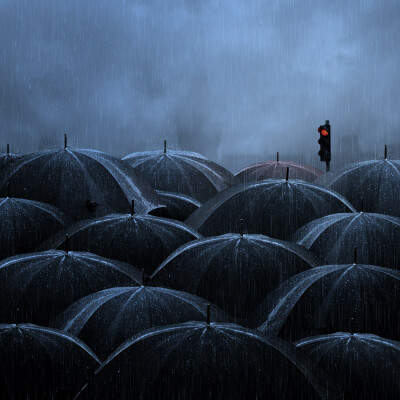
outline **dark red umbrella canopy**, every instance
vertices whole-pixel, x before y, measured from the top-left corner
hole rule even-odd
[[[303,165],[289,161],[267,161],[265,162],[258,163],[247,166],[238,172],[235,176],[239,182],[255,182],[267,179],[285,179],[288,167],[290,171],[290,178],[302,180],[309,182],[313,181],[324,173],[320,170],[311,166]]]

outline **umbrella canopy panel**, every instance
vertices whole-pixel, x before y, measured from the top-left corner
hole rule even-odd
[[[342,389],[343,398],[348,400],[369,399],[379,399],[396,400],[400,398],[400,343],[369,334],[354,334],[341,332],[329,335],[306,338],[296,343],[297,348],[303,353],[312,357],[320,368],[324,369],[337,383]]]
[[[288,167],[290,170],[290,175],[291,179],[297,179],[309,182],[313,181],[323,174],[322,170],[309,166],[303,165],[288,161],[267,161],[247,166],[237,173],[235,176],[237,180],[244,183],[249,182],[256,182],[267,179],[285,179]]]
[[[400,248],[398,244],[400,236],[400,218],[378,214],[360,212],[362,213],[352,213],[334,214],[318,219],[307,224],[296,232],[293,237],[294,241],[310,250],[325,260],[329,264],[343,264],[354,260],[354,251],[356,247],[357,263],[369,264],[391,268],[400,269]]]
[[[160,191],[156,191],[162,202],[166,207],[169,213],[171,218],[179,221],[183,221],[189,217],[192,213],[200,207],[201,203],[189,196],[183,194],[177,193],[168,192]]]
[[[30,399],[34,400],[61,399],[70,399],[75,396],[94,370],[98,367],[100,362],[94,354],[83,342],[64,332],[29,324],[12,325],[8,324],[0,324],[0,398],[5,399]]]
[[[74,250],[81,251],[89,251],[102,256],[126,262],[140,269],[144,269],[149,274],[153,272],[170,253],[187,242],[202,237],[195,230],[181,222],[169,219],[146,215],[114,214],[97,219],[82,221],[71,226],[65,232],[50,239],[45,245],[49,248],[57,248],[66,250],[65,233],[69,235],[69,247]]]
[[[123,160],[130,164],[139,175],[144,177],[155,189],[170,192],[177,192],[188,195],[201,202],[207,201],[216,194],[232,185],[235,181],[234,177],[231,173],[221,166],[211,161],[196,153],[183,151],[169,150],[167,152],[159,151],[150,151],[133,153],[125,157]]]
[[[90,346],[103,360],[108,356],[120,345],[135,334],[154,327],[171,324],[176,324],[196,320],[206,320],[207,302],[200,298],[183,292],[155,287],[142,286],[138,287],[122,287],[107,289],[85,297],[72,305],[58,317],[53,326],[77,336]],[[211,306],[211,317],[213,321],[226,321],[225,315],[216,307]]]
[[[158,283],[178,290],[182,290],[205,298],[218,305],[232,316],[236,322],[243,322],[255,309],[264,298],[283,281],[296,274],[321,264],[316,257],[301,246],[260,235],[225,234],[220,236],[205,238],[193,241],[179,248],[167,258],[151,277]]]
[[[239,184],[226,190],[204,204],[187,219],[186,223],[192,226],[205,236],[211,236],[233,232],[239,232],[241,219],[245,220],[245,230],[249,233],[257,233],[267,235],[276,238],[286,240],[299,228],[308,222],[329,214],[354,211],[353,207],[340,195],[333,191],[305,182],[297,180],[277,180],[271,179],[246,185]]]
[[[0,322],[33,322],[37,324],[46,325],[67,307],[79,299],[100,290],[117,286],[134,286],[141,283],[141,273],[131,266],[127,264],[111,260],[89,253],[84,253],[56,251],[47,251],[48,252],[26,254],[7,259],[0,263]]]
[[[69,223],[69,219],[59,210],[53,206],[39,202],[29,200],[13,198],[0,198],[0,258],[6,258],[17,254],[26,253],[32,251],[50,236],[63,229]]]
[[[392,269],[360,264],[330,265],[315,268],[296,275],[280,285],[260,306],[254,314],[253,319],[254,326],[259,325],[259,331],[280,335],[291,341],[314,335],[332,333],[340,331],[350,331],[376,334],[380,336],[395,339],[400,338],[400,273]]]
[[[163,207],[157,194],[143,179],[138,177],[130,166],[120,160],[101,152],[90,150],[73,150],[65,149],[57,151],[47,151],[31,154],[21,157],[4,168],[0,181],[0,187],[4,187],[9,180],[11,194],[15,197],[27,198],[52,204],[69,214],[76,220],[101,216],[114,212],[128,212],[133,199],[137,212],[147,213]]]
[[[88,398],[99,399],[123,398],[160,399],[224,399],[265,398],[310,399],[321,398],[318,393],[324,390],[318,380],[296,355],[292,348],[272,337],[262,337],[237,325],[191,322],[147,331],[128,340],[115,351],[102,365],[96,373],[96,378],[87,388]]]
[[[398,206],[398,200],[400,197],[400,160],[371,160],[350,164],[336,171],[327,174],[320,177],[315,183],[335,190],[347,198],[354,206],[357,210],[362,211],[391,215],[400,217],[400,209]]]

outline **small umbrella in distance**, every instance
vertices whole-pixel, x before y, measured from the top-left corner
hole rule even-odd
[[[24,199],[5,197],[7,198],[0,198],[0,258],[6,258],[17,254],[26,253],[32,251],[50,236],[60,231],[68,225],[69,219],[59,210],[55,207],[44,203]]]
[[[326,380],[322,381],[296,354],[291,346],[274,337],[260,336],[237,325],[203,322],[190,322],[185,324],[171,325],[146,331],[129,339],[114,352],[101,366],[96,372],[96,376],[79,398],[100,399],[122,398],[159,399],[252,399],[258,398],[285,399],[314,399],[327,398]]]
[[[146,286],[138,287],[120,287],[107,289],[82,298],[63,312],[52,325],[78,337],[90,346],[101,359],[105,359],[120,345],[132,336],[145,330],[159,326],[198,320],[204,320],[206,316],[207,302],[199,297],[186,293],[158,287]],[[227,319],[218,308],[213,306],[211,312],[213,320],[223,322]]]
[[[287,168],[288,166],[290,168],[290,172],[292,179],[296,179],[311,182],[313,181],[322,175],[322,171],[316,168],[310,166],[304,165],[289,161],[279,161],[279,153],[277,153],[277,161],[267,161],[254,164],[247,166],[238,172],[235,176],[238,181],[243,183],[256,182],[267,179],[285,179]]]
[[[217,195],[194,212],[185,222],[205,236],[212,236],[232,232],[239,232],[240,219],[245,220],[248,233],[257,233],[280,239],[286,240],[300,227],[314,219],[333,213],[354,211],[353,207],[340,195],[333,191],[305,182],[297,180],[289,180],[289,170],[286,179],[281,180],[271,179],[246,185],[238,184]]]
[[[283,281],[296,274],[321,264],[313,254],[300,246],[290,243],[260,235],[234,234],[226,234],[221,236],[204,238],[188,243],[179,248],[164,261],[152,276],[155,281],[165,286],[195,294],[208,300],[219,306],[232,316],[236,322],[246,323],[244,321],[255,309],[264,298]]]
[[[400,236],[400,218],[379,214],[359,212],[361,213],[340,213],[326,216],[310,222],[296,232],[293,236],[293,240],[316,254],[330,264],[343,264],[352,260],[355,246],[357,249],[357,259],[359,263],[381,266],[391,268],[400,269],[400,249],[398,243]]]
[[[46,325],[67,307],[82,297],[106,288],[125,285],[134,286],[141,282],[140,271],[127,264],[105,258],[89,253],[54,251],[26,254],[6,259],[0,263],[0,322],[31,322],[42,325]]]
[[[395,339],[400,338],[400,272],[395,270],[376,266],[359,264],[329,265],[315,268],[301,273],[284,282],[264,300],[254,314],[252,320],[252,326],[258,326],[258,331],[279,335],[291,341],[309,336],[344,331],[352,331],[376,334],[380,336]]]
[[[229,187],[235,182],[235,178],[231,173],[221,166],[205,158],[200,154],[186,151],[170,150],[167,151],[165,142],[164,147],[164,151],[149,151],[133,153],[122,159],[132,166],[137,174],[145,178],[155,189],[170,192],[177,192],[188,195],[201,202],[207,201],[219,192]]]
[[[400,208],[397,201],[400,197],[400,160],[388,160],[385,146],[385,158],[382,160],[373,160],[365,161],[349,164],[342,168],[323,175],[314,182],[320,185],[337,191],[347,198],[357,210],[361,210],[362,205],[361,198],[363,202],[364,211],[369,212],[392,215],[400,218]]]
[[[97,219],[81,221],[71,226],[62,234],[56,235],[43,245],[43,247],[65,249],[65,233],[69,234],[69,245],[71,249],[78,251],[89,251],[102,256],[126,262],[140,269],[145,269],[147,274],[151,274],[161,263],[165,258],[177,248],[187,242],[202,237],[195,230],[179,221],[147,215],[134,214],[133,205],[131,214],[113,214]]]
[[[368,399],[373,400],[377,399],[396,400],[400,399],[400,342],[389,340],[375,335],[354,333],[339,332],[333,334],[306,338],[296,343],[296,347],[304,354],[311,356],[316,363],[321,368],[342,387],[342,398],[348,400]]]
[[[156,191],[163,203],[167,209],[169,213],[171,218],[180,221],[184,221],[191,214],[200,207],[201,203],[196,200],[190,196],[178,193],[167,192],[161,191]]]
[[[101,152],[91,150],[69,149],[65,146],[64,150],[45,151],[22,156],[5,167],[0,178],[0,187],[4,187],[9,180],[11,187],[11,194],[15,197],[27,198],[51,204],[56,206],[76,220],[97,217],[116,212],[129,212],[131,199],[135,200],[138,213],[155,213],[164,208],[154,190],[142,178],[138,177],[130,166],[120,160]]]
[[[94,353],[82,342],[76,338],[64,332],[31,324],[0,324],[0,399],[30,399],[34,400],[61,399],[71,399],[75,396],[94,370],[99,366],[100,362]]]

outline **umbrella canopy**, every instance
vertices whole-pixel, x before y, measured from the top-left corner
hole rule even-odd
[[[97,219],[82,221],[71,226],[62,234],[57,235],[44,244],[48,248],[54,248],[65,249],[65,233],[69,234],[69,247],[74,250],[89,251],[102,256],[126,262],[140,269],[145,269],[146,273],[152,273],[170,253],[180,246],[187,242],[202,237],[195,230],[181,222],[169,219],[137,214],[114,214]]]
[[[392,339],[400,338],[400,272],[390,269],[369,265],[357,264],[331,265],[319,267],[300,273],[283,283],[262,303],[253,316],[254,325],[260,325],[258,329],[263,332],[278,334],[292,341],[308,336],[343,331],[352,331],[375,334]]]
[[[74,397],[93,371],[99,364],[99,360],[95,355],[83,342],[64,332],[29,324],[12,325],[8,324],[0,324],[0,399],[30,399],[34,400],[55,399],[70,399]]]
[[[7,153],[1,154],[0,155],[0,170],[7,165],[13,161],[17,159],[23,155],[21,154],[15,154],[8,152]]]
[[[182,292],[156,287],[142,286],[138,287],[122,287],[107,289],[85,297],[75,303],[59,316],[53,325],[78,337],[86,343],[103,359],[110,355],[115,349],[133,335],[148,329],[159,326],[206,319],[207,302],[201,298]],[[212,319],[216,321],[222,321],[226,320],[222,312],[213,306],[211,310]]]
[[[309,182],[313,181],[324,173],[320,170],[311,166],[303,165],[289,161],[280,161],[277,158],[277,161],[268,161],[254,164],[247,166],[238,172],[235,176],[239,182],[256,182],[267,179],[285,179],[287,170],[287,168],[290,168],[290,174],[293,179],[297,179]]]
[[[171,217],[172,218],[179,221],[184,221],[191,214],[200,207],[201,203],[189,196],[183,194],[177,193],[168,192],[160,191],[156,191],[162,202],[166,207]]]
[[[354,211],[353,207],[340,195],[333,191],[305,182],[297,180],[279,180],[271,179],[245,185],[239,184],[226,190],[204,204],[187,219],[186,223],[192,226],[205,236],[210,236],[233,232],[239,232],[240,226],[240,219],[246,220],[246,229],[248,233],[258,233],[285,240],[299,228],[312,220],[329,214],[336,213]]]
[[[166,259],[155,272],[152,277],[163,285],[198,295],[207,299],[221,307],[238,321],[243,321],[280,282],[298,273],[321,264],[313,255],[301,246],[260,235],[225,234],[221,236],[204,238],[191,242],[179,248]]]
[[[0,322],[33,322],[39,324],[46,325],[67,307],[82,297],[106,288],[125,285],[135,286],[141,281],[140,272],[136,270],[132,266],[88,253],[84,253],[56,251],[46,251],[48,252],[26,254],[6,259],[0,263]]]
[[[60,211],[55,207],[39,202],[29,200],[6,197],[8,198],[0,198],[0,258],[4,258],[23,253],[32,251],[47,238],[61,230],[69,223],[69,219]]]
[[[19,158],[5,167],[0,178],[0,187],[4,187],[9,180],[11,193],[15,197],[27,198],[55,205],[76,219],[92,218],[96,216],[102,216],[114,212],[129,212],[131,201],[135,201],[137,211],[141,213],[155,212],[163,206],[155,191],[142,179],[138,177],[130,166],[120,160],[101,152],[90,150],[65,150],[47,151],[26,155]]]
[[[171,192],[179,192],[190,196],[201,202],[207,201],[216,194],[232,185],[235,180],[233,175],[223,167],[205,158],[200,154],[186,151],[168,150],[169,151],[150,151],[133,153],[125,157],[123,160],[130,164],[139,175],[144,177],[156,189]]]
[[[88,398],[101,399],[121,398],[142,399],[254,399],[258,398],[285,399],[306,399],[323,398],[326,393],[319,384],[318,380],[296,355],[290,346],[273,337],[261,337],[250,331],[236,325],[194,322],[155,329],[133,337],[120,346],[102,365],[96,373],[96,378],[87,388]]]
[[[354,163],[322,176],[315,183],[335,190],[347,198],[354,206],[358,210],[362,210],[362,198],[364,211],[391,215],[400,217],[400,209],[398,206],[398,200],[400,197],[400,160],[386,160],[373,160]]]
[[[296,343],[297,348],[303,353],[312,356],[318,366],[326,371],[342,388],[342,398],[347,400],[372,399],[398,400],[400,396],[400,343],[369,334],[355,334],[340,332],[335,334],[306,338]]]
[[[354,247],[357,247],[357,259],[359,263],[383,266],[390,268],[400,269],[400,249],[398,243],[400,236],[400,218],[380,214],[362,213],[346,213],[329,215],[313,221],[298,230],[293,237],[296,242],[310,250],[325,260],[329,264],[340,264],[353,261]]]

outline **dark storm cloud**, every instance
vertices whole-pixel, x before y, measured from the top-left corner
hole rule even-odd
[[[241,1],[227,0],[211,1],[179,0],[160,1],[86,0],[0,0],[0,137],[2,143],[10,143],[21,152],[37,150],[41,146],[62,145],[62,134],[67,131],[71,140],[76,146],[97,148],[121,156],[133,151],[161,147],[163,138],[167,138],[169,145],[197,151],[234,169],[247,161],[251,162],[278,151],[291,156],[297,154],[316,160],[316,127],[326,119],[331,119],[336,142],[335,151],[344,150],[349,142],[359,152],[376,149],[380,153],[384,143],[398,142],[396,130],[399,124],[399,74],[400,12],[396,0],[376,1],[367,0],[311,1]],[[354,136],[362,133],[366,143],[354,141]]]

